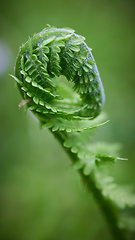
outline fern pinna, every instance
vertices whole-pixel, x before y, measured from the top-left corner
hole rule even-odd
[[[117,155],[117,147],[104,143],[89,143],[94,129],[104,124],[106,117],[104,113],[100,114],[105,100],[104,91],[97,67],[90,48],[86,45],[84,37],[76,34],[73,30],[65,28],[63,29],[52,27],[48,25],[45,29],[28,40],[25,44],[21,46],[17,59],[15,69],[15,76],[12,76],[16,81],[24,101],[21,105],[25,104],[28,109],[37,116],[42,125],[50,129],[50,130],[60,142],[70,157],[74,165],[79,172],[88,189],[92,192],[104,215],[108,223],[114,239],[124,240],[129,238],[129,229],[133,229],[134,222],[132,214],[129,219],[129,209],[135,208],[135,197],[130,190],[124,187],[117,186],[112,177],[106,175],[104,171],[104,164],[109,168],[109,163],[115,162],[120,159]],[[69,83],[68,85],[60,76],[65,76]]]

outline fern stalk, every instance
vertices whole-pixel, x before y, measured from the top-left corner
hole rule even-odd
[[[113,205],[109,200],[104,198],[101,191],[96,185],[96,180],[93,172],[89,176],[85,175],[82,169],[79,169],[78,171],[80,175],[82,180],[90,192],[90,194],[92,193],[94,198],[96,201],[107,223],[109,227],[111,234],[112,232],[112,237],[116,240],[127,240],[127,231],[118,227],[118,218],[116,210]],[[64,134],[59,133],[55,132],[53,134],[60,143],[63,148],[63,142],[65,138]],[[74,165],[75,161],[78,161],[78,158],[76,154],[71,152],[69,149],[66,149],[66,151],[71,160]],[[65,148],[64,149],[65,151]]]
[[[106,143],[94,143],[89,144],[94,129],[106,123],[106,116],[101,111],[103,107],[105,99],[104,91],[97,67],[90,48],[85,43],[85,38],[76,34],[72,29],[63,29],[47,26],[44,30],[30,38],[20,49],[17,59],[15,69],[15,76],[11,76],[16,80],[19,89],[23,98],[23,101],[20,106],[26,105],[29,110],[38,117],[41,124],[49,129],[59,141],[70,157],[73,163],[78,170],[81,176],[83,181],[94,196],[104,215],[112,233],[114,239],[127,240],[128,236],[127,232],[129,228],[125,223],[121,217],[121,212],[135,206],[135,196],[129,190],[119,186],[115,183],[112,177],[106,175],[103,169],[106,165],[109,171],[109,164],[118,161],[117,152],[117,147]],[[64,82],[63,79],[57,78],[63,74],[71,85]]]

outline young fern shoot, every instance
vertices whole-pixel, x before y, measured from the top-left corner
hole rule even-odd
[[[104,91],[96,64],[90,49],[85,42],[85,38],[76,34],[73,30],[65,28],[64,29],[52,27],[48,25],[45,29],[28,40],[25,44],[21,46],[16,62],[15,69],[15,76],[12,76],[15,80],[23,98],[21,105],[25,105],[33,113],[37,116],[41,124],[49,129],[59,141],[70,157],[73,163],[78,170],[83,180],[99,205],[103,214],[105,217],[111,232],[114,239],[125,240],[129,238],[129,229],[132,224],[128,224],[129,216],[126,218],[126,213],[128,209],[135,206],[135,196],[126,188],[117,186],[113,179],[102,170],[103,166],[111,162],[115,162],[119,159],[116,154],[116,147],[108,144],[98,143],[94,144],[89,142],[94,129],[104,124],[106,116],[101,112],[105,100]],[[69,82],[69,84],[65,83],[62,78],[57,78],[63,75]],[[133,218],[130,222],[133,223]],[[109,168],[109,164],[106,166]]]

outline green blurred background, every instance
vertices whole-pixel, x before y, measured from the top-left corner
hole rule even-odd
[[[9,73],[13,74],[14,65],[19,46],[27,40],[29,36],[43,29],[47,23],[54,26],[63,27],[70,27],[76,30],[77,33],[86,37],[86,43],[93,49],[93,53],[97,63],[104,86],[106,94],[106,103],[104,109],[106,111],[111,122],[107,125],[101,128],[96,138],[105,141],[122,143],[123,147],[120,156],[127,157],[129,161],[121,162],[117,164],[113,173],[118,181],[122,183],[135,183],[135,163],[134,159],[135,151],[135,53],[135,13],[134,1],[127,0],[115,1],[102,1],[98,0],[94,1],[82,0],[75,1],[49,0],[40,0],[36,1],[28,0],[19,1],[15,0],[8,0],[6,1],[0,1],[0,240],[71,240],[75,239],[80,240],[98,240],[101,236],[105,240],[111,239],[105,223],[92,197],[83,186],[78,174],[73,168],[68,158],[61,147],[48,130],[44,129],[41,130],[37,120],[30,114],[23,109],[19,109],[18,105],[21,100],[20,95],[13,80],[9,77]]]

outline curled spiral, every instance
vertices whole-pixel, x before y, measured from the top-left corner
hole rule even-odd
[[[40,122],[51,130],[69,155],[76,168],[78,169],[84,182],[87,184],[88,188],[93,194],[101,209],[108,223],[115,240],[123,240],[127,239],[123,230],[119,226],[120,221],[117,212],[122,209],[129,207],[135,206],[135,196],[125,191],[114,183],[114,179],[104,175],[99,166],[105,165],[108,162],[114,162],[120,159],[117,155],[116,146],[100,143],[95,144],[89,143],[92,133],[91,129],[104,124],[104,114],[100,114],[105,100],[104,91],[97,67],[90,48],[85,43],[85,38],[79,35],[75,34],[73,30],[69,29],[63,29],[47,26],[44,30],[30,38],[20,49],[16,62],[15,69],[15,76],[12,76],[16,81],[23,98],[25,106],[39,118]],[[63,76],[68,80],[67,82]]]
[[[96,117],[100,112],[103,106],[105,97],[104,96],[104,91],[97,67],[90,49],[86,44],[84,37],[74,33],[74,30],[67,29],[63,29],[47,26],[45,29],[31,38],[21,47],[17,58],[15,70],[15,79],[23,97],[27,102],[28,108],[37,115],[42,120],[44,120],[54,116],[58,118],[83,119]],[[64,85],[62,78],[57,78],[63,74],[69,82],[72,82],[71,86]]]

